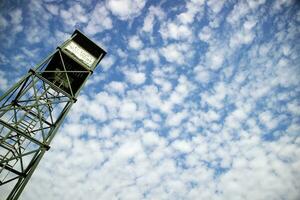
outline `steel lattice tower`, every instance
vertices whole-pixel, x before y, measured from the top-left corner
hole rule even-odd
[[[50,144],[71,107],[76,101],[76,99],[82,87],[106,53],[103,49],[98,46],[79,31],[75,30],[71,37],[61,45],[43,61],[34,68],[30,70],[22,79],[6,92],[0,99],[0,192],[0,196],[5,193],[4,186],[6,190],[5,199],[12,200],[18,199],[25,186],[29,180],[45,152],[50,148]]]

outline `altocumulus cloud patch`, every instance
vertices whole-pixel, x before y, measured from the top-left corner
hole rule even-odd
[[[299,43],[300,5],[296,0],[276,1],[267,0],[253,1],[217,1],[213,0],[163,1],[125,0],[87,1],[31,1],[25,2],[2,1],[0,16],[0,88],[1,94],[11,86],[35,64],[47,55],[77,28],[81,30],[108,51],[108,55],[94,73],[53,142],[50,149],[41,162],[20,199],[26,200],[79,199],[253,199],[296,200],[300,198],[300,138],[300,72]]]

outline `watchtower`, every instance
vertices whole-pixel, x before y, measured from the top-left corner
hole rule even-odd
[[[8,200],[13,200],[18,199],[25,186],[29,180],[45,152],[50,148],[50,144],[71,107],[76,101],[79,93],[93,71],[106,54],[106,52],[78,30],[75,30],[71,37],[61,45],[43,61],[34,68],[30,70],[22,79],[7,91],[0,99],[0,198],[4,198]],[[7,195],[2,197],[1,194]]]

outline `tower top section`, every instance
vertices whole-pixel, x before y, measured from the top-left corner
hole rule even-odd
[[[84,84],[88,78],[92,73],[98,64],[103,58],[107,53],[100,47],[81,32],[79,30],[75,30],[71,37],[58,47],[56,51],[50,59],[39,69],[42,73],[42,76],[59,88],[68,93],[72,98],[76,98],[80,89]]]
[[[102,59],[105,56],[106,52],[100,47],[81,32],[80,31],[76,29],[73,33],[70,39],[63,43],[60,47],[64,53],[71,57],[71,58],[84,67],[88,70],[89,70],[93,71],[97,65]]]

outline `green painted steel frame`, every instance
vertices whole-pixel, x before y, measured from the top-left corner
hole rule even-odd
[[[9,183],[16,182],[10,193],[7,197],[7,200],[14,200],[18,199],[44,154],[50,148],[50,144],[73,104],[75,103],[80,91],[88,78],[93,72],[92,70],[84,71],[67,71],[65,66],[61,47],[63,47],[75,37],[78,32],[77,29],[70,39],[65,42],[33,69],[30,69],[28,73],[17,83],[6,92],[0,99],[0,126],[0,147],[7,153],[3,157],[0,150],[0,173],[14,174],[9,178],[7,174],[2,181],[0,178],[0,187]],[[54,73],[65,73],[71,93],[66,92],[50,81],[43,77],[42,73],[47,72],[43,69],[56,53],[59,53],[63,68],[63,70]],[[72,90],[70,81],[68,77],[68,73],[88,73],[87,77],[76,93],[74,94]],[[98,64],[106,54],[104,50],[95,63]],[[53,112],[53,108],[59,109],[59,114],[55,119]],[[32,156],[27,160],[27,165],[25,162],[27,156]],[[11,118],[7,119],[7,114]],[[46,71],[50,73],[55,71]],[[14,162],[14,165],[9,164]]]

